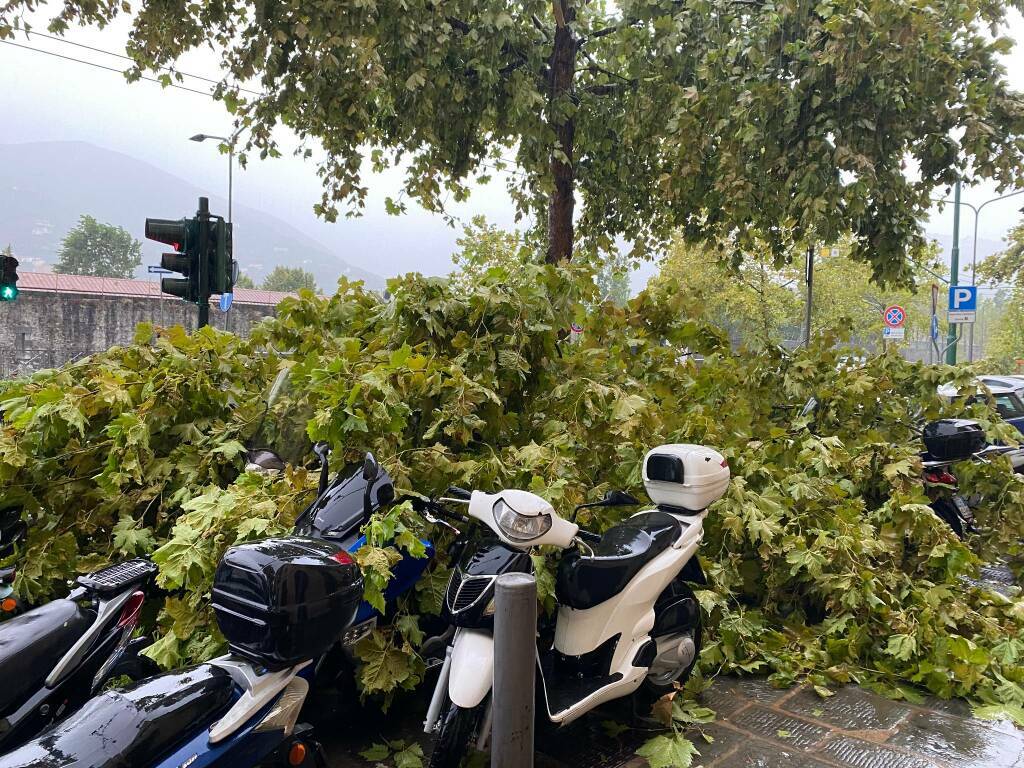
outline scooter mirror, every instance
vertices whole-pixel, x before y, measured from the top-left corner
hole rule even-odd
[[[327,464],[327,458],[330,453],[330,444],[325,441],[319,441],[313,445],[313,452],[320,460],[321,465]]]
[[[373,509],[371,493],[375,482],[380,472],[380,466],[373,454],[367,451],[364,460],[362,474],[363,478],[366,482],[363,499],[364,513],[364,519],[368,520],[372,514]]]
[[[606,506],[619,506],[636,505],[640,503],[633,495],[625,491],[619,490],[609,490],[605,495],[602,503]]]
[[[362,473],[363,479],[370,483],[376,480],[379,474],[380,468],[378,463],[372,453],[368,452],[365,456]]]
[[[319,459],[320,463],[320,473],[318,489],[318,496],[323,496],[328,487],[329,479],[329,463],[328,459],[330,452],[330,445],[325,441],[318,441],[313,448],[314,452]]]

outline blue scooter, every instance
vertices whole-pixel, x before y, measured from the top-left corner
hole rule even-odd
[[[314,660],[326,652],[353,620],[362,597],[363,579],[351,555],[330,542],[304,537],[289,537],[242,544],[226,552],[216,572],[213,601],[218,623],[231,648],[230,654],[200,665],[152,677],[126,689],[107,691],[40,736],[0,759],[0,768],[122,768],[129,766],[180,768],[325,765],[312,728],[298,723],[311,684],[305,677]]]
[[[150,678],[125,690],[109,691],[92,699],[75,714],[0,760],[0,768],[99,768],[146,765],[156,768],[202,768],[209,766],[323,765],[323,757],[312,726],[298,722],[304,707],[325,718],[355,699],[350,648],[373,629],[378,613],[362,600],[362,578],[351,554],[366,542],[358,530],[373,511],[395,500],[393,483],[370,453],[359,472],[344,471],[329,481],[326,444],[314,448],[322,464],[318,498],[298,517],[294,536],[245,544],[227,551],[218,568],[213,591],[214,610],[232,653],[207,663]],[[396,568],[384,597],[391,600],[412,587],[428,564],[432,548],[427,544],[428,558],[405,558]],[[249,459],[269,471],[276,457],[271,451],[250,452]]]

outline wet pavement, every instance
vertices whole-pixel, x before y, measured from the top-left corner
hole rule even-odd
[[[965,768],[1024,768],[1024,733],[1008,722],[974,719],[962,702],[927,701],[921,705],[893,701],[856,686],[845,686],[824,700],[807,687],[775,690],[764,679],[719,677],[700,700],[718,713],[718,720],[688,734],[701,754],[692,765],[704,768]],[[626,713],[610,709],[594,713],[564,730],[537,736],[538,768],[616,768],[646,768],[646,761],[635,756],[635,750],[656,732],[633,727],[613,736],[607,722],[627,720]],[[372,765],[355,754],[376,741],[399,738],[419,740],[428,755],[431,746],[419,727],[425,704],[419,696],[398,702],[389,715],[360,729],[360,737],[347,736],[326,744],[332,768],[367,768]]]
[[[700,697],[703,704],[717,711],[716,721],[688,734],[701,754],[693,762],[694,767],[712,768],[1024,768],[1024,732],[1007,721],[991,721],[974,718],[965,702],[928,699],[921,705],[892,701],[858,686],[844,686],[825,699],[806,686],[782,690],[771,688],[764,679],[722,676]],[[635,750],[656,732],[634,727],[623,730],[609,726],[611,722],[636,722],[621,701],[589,715],[565,729],[537,735],[537,768],[648,768],[645,760],[635,756]],[[429,694],[422,690],[397,701],[389,714],[372,716],[354,729],[346,729],[325,740],[332,768],[367,768],[373,764],[358,757],[358,752],[383,739],[412,739],[420,742],[428,755],[431,743],[422,733],[421,723]],[[981,575],[987,584],[1016,591],[1003,568],[996,566]]]

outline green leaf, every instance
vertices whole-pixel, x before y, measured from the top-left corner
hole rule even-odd
[[[387,759],[391,753],[390,749],[384,744],[378,743],[374,743],[367,749],[359,753],[362,758],[369,762],[381,762]]]
[[[636,751],[637,755],[646,759],[651,768],[689,768],[692,764],[693,758],[699,754],[692,742],[681,735],[675,734],[670,736],[660,735],[650,739]]]

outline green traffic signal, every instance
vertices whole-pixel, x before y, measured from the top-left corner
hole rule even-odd
[[[19,296],[17,267],[19,263],[17,259],[10,255],[9,252],[0,255],[0,301],[13,301]]]

